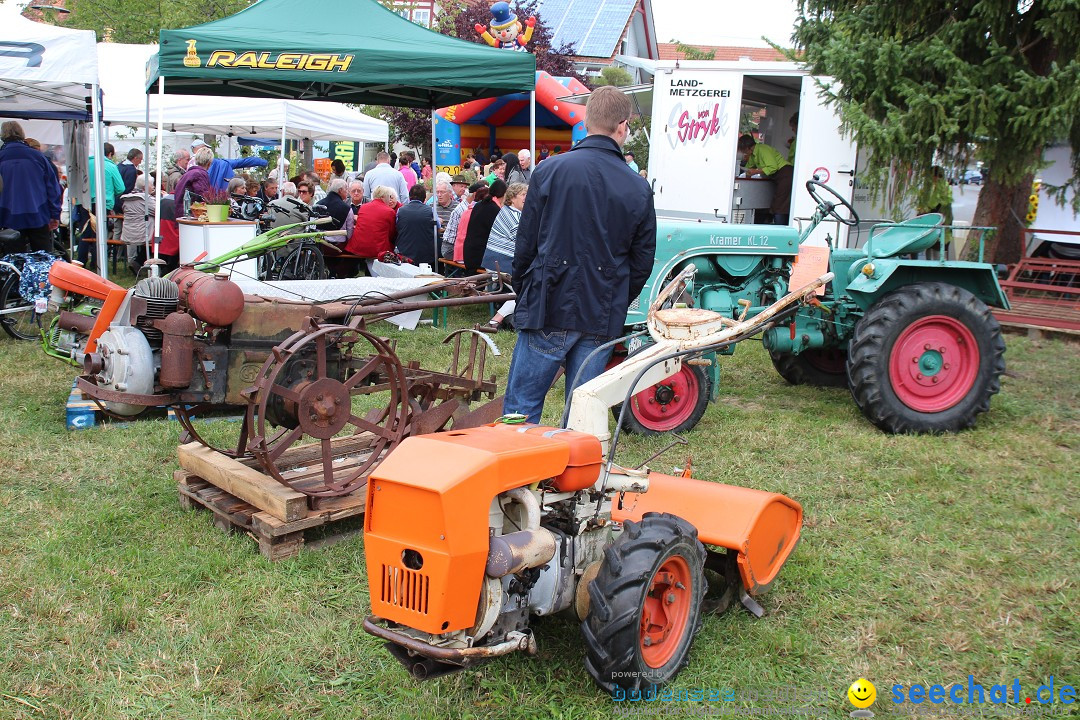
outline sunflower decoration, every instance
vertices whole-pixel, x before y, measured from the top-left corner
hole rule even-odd
[[[1041,187],[1041,181],[1037,180],[1033,182],[1032,191],[1029,197],[1029,207],[1025,219],[1026,225],[1029,226],[1033,223],[1036,218],[1039,204],[1039,191]]]

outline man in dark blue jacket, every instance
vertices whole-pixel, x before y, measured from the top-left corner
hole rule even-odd
[[[437,220],[433,208],[425,204],[426,190],[420,182],[410,189],[408,202],[397,209],[396,225],[397,235],[395,244],[397,252],[409,258],[417,266],[425,263],[436,268],[436,234]]]
[[[52,233],[59,225],[62,192],[55,169],[42,153],[26,144],[23,128],[18,122],[8,121],[0,125],[0,180],[4,189],[0,192],[0,227],[19,230],[34,250],[52,251]]]
[[[611,352],[602,353],[583,368],[586,357],[600,345],[622,334],[628,306],[640,293],[651,272],[654,258],[656,225],[652,194],[646,181],[626,165],[621,148],[627,137],[632,107],[629,99],[613,87],[600,87],[588,99],[585,122],[589,135],[569,152],[548,159],[534,170],[518,231],[513,266],[513,286],[519,297],[513,321],[519,333],[510,367],[504,412],[525,414],[530,422],[539,422],[545,396],[560,366],[565,364],[568,396],[576,386],[602,374]]]

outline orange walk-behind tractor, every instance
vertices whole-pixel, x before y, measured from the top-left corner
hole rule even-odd
[[[406,438],[371,475],[368,482],[365,542],[372,615],[364,620],[365,630],[387,641],[387,647],[417,677],[430,677],[520,649],[534,654],[536,647],[529,619],[568,610],[580,620],[587,651],[587,670],[602,688],[613,691],[665,685],[683,668],[701,623],[707,568],[720,576],[719,605],[726,607],[736,597],[757,616],[763,612],[754,598],[770,585],[798,541],[802,520],[801,505],[783,495],[620,466],[611,461],[614,439],[608,429],[609,409],[628,398],[632,388],[648,387],[678,371],[682,361],[755,334],[770,322],[786,319],[813,290],[831,279],[828,275],[784,298],[753,319],[737,323],[705,309],[661,308],[693,279],[693,265],[673,280],[649,313],[649,330],[656,343],[573,392],[566,429],[501,421],[489,426]]]

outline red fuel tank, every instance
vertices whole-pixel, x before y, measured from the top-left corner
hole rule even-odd
[[[240,317],[244,308],[244,295],[240,288],[223,274],[213,275],[196,270],[189,266],[184,266],[171,275],[171,279],[179,286],[179,305],[191,311],[196,318],[208,324],[221,327],[229,326]]]

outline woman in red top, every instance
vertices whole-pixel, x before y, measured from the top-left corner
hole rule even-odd
[[[396,214],[394,209],[397,204],[396,192],[387,186],[377,186],[373,192],[373,201],[362,205],[356,213],[353,231],[345,246],[347,252],[366,258],[376,259],[382,256],[385,252],[393,250],[396,239]]]

